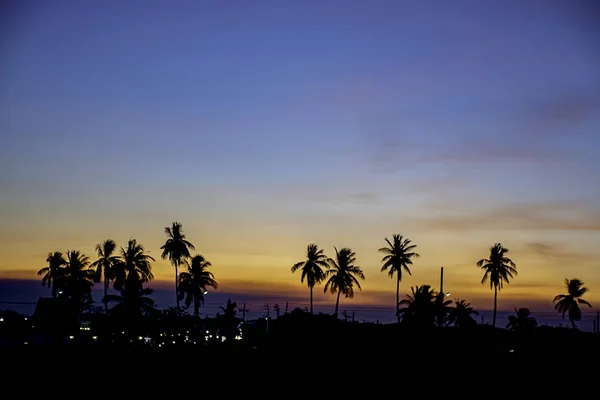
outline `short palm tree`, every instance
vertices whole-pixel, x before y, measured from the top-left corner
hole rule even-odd
[[[394,274],[396,274],[396,312],[398,324],[400,321],[400,315],[399,311],[400,295],[399,296],[400,283],[402,280],[402,271],[404,270],[411,276],[411,272],[409,266],[413,264],[412,258],[418,258],[419,254],[414,251],[417,246],[412,244],[410,239],[406,238],[398,234],[394,234],[391,242],[388,238],[384,238],[388,246],[380,248],[379,251],[386,254],[381,260],[383,264],[380,272],[388,271],[389,278],[393,278]]]
[[[135,324],[136,319],[145,314],[155,312],[154,301],[149,297],[154,291],[150,288],[144,288],[141,280],[138,274],[133,273],[127,276],[126,282],[121,286],[120,295],[108,295],[102,300],[106,303],[112,301],[117,303],[111,309],[112,314],[124,317],[126,323],[130,326]]]
[[[537,326],[537,322],[535,318],[531,314],[530,310],[527,308],[522,308],[516,309],[515,307],[515,315],[511,315],[508,317],[509,321],[506,327],[508,330],[517,331],[523,332],[531,330]]]
[[[202,255],[197,255],[192,258],[190,262],[186,260],[188,271],[179,273],[179,300],[185,299],[185,304],[188,308],[193,301],[194,307],[194,316],[199,317],[199,308],[204,302],[204,296],[207,292],[207,287],[218,288],[218,284],[214,277],[213,273],[207,270],[211,263],[206,261]]]
[[[499,243],[497,243],[490,248],[490,254],[489,258],[480,260],[475,264],[485,271],[481,283],[483,284],[489,280],[490,285],[490,289],[494,288],[494,305],[492,326],[495,327],[497,311],[497,299],[498,291],[503,288],[504,283],[510,283],[510,279],[517,275],[516,264],[505,255],[510,251]]]
[[[364,281],[365,276],[361,268],[353,264],[356,262],[355,254],[351,249],[347,248],[338,249],[334,247],[336,254],[336,259],[328,258],[328,262],[329,268],[326,272],[327,281],[324,287],[324,292],[330,291],[334,295],[337,291],[337,296],[334,314],[336,318],[338,315],[340,295],[343,294],[347,298],[352,298],[354,295],[354,286],[362,290],[357,277]]]
[[[108,313],[108,303],[107,298],[110,281],[114,279],[117,266],[119,264],[120,260],[119,256],[115,253],[117,245],[113,239],[108,239],[96,245],[96,250],[98,257],[98,259],[90,265],[95,269],[94,282],[99,282],[104,278],[104,297],[105,313]]]
[[[472,315],[479,315],[479,313],[472,308],[470,304],[464,300],[457,299],[455,302],[455,307],[449,310],[448,320],[449,324],[453,324],[457,328],[464,328],[474,326],[476,325],[476,322]]]
[[[62,252],[57,251],[48,253],[46,260],[48,265],[38,271],[38,275],[42,276],[42,285],[48,287],[51,291],[53,298],[56,298],[61,284],[60,280],[64,272],[64,266],[67,264]]]
[[[316,244],[309,244],[307,247],[306,259],[295,264],[291,268],[292,273],[296,272],[300,268],[302,272],[301,277],[301,283],[306,279],[310,292],[310,313],[313,313],[313,290],[314,286],[322,282],[325,278],[325,273],[323,269],[328,267],[327,257],[322,249],[319,249]]]
[[[575,321],[581,320],[582,314],[579,305],[587,305],[588,307],[592,307],[590,303],[581,298],[589,289],[583,285],[585,283],[578,279],[565,279],[565,284],[567,288],[567,294],[560,294],[555,297],[553,301],[555,304],[555,309],[562,314],[562,319],[567,313],[573,329],[576,328]]]
[[[195,250],[194,245],[188,241],[183,233],[182,224],[178,222],[172,222],[172,226],[163,228],[168,238],[164,245],[159,249],[163,250],[161,255],[162,259],[169,259],[171,263],[175,268],[175,287],[177,306],[179,308],[178,274],[178,267],[186,260],[190,257],[190,251]]]
[[[113,288],[119,291],[122,291],[124,286],[129,282],[139,281],[143,283],[151,281],[154,277],[152,271],[151,262],[156,261],[153,257],[145,253],[144,247],[135,240],[137,239],[129,239],[127,248],[121,247],[120,253],[120,261],[116,266],[114,277],[115,277]],[[135,275],[136,279],[130,278],[133,280],[129,281],[128,279],[130,275]]]
[[[93,281],[94,277],[94,270],[90,267],[89,258],[78,250],[71,250],[67,252],[66,263],[63,276],[64,282],[64,292],[67,298],[75,299],[81,306],[92,303],[91,290],[94,285]]]
[[[436,294],[433,290],[430,285],[420,285],[422,286],[411,287],[411,294],[407,294],[399,303],[400,306],[407,306],[399,308],[399,313],[402,318],[402,323],[415,327],[432,327],[435,323],[436,312],[435,305]]]

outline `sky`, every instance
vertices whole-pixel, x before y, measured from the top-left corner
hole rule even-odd
[[[444,266],[444,290],[480,309],[492,308],[492,294],[476,264],[496,241],[502,243],[517,266],[518,276],[499,293],[499,309],[527,308],[552,311],[552,297],[564,291],[564,278],[580,278],[591,291],[585,296],[595,308],[600,307],[600,186],[597,181],[600,171],[600,8],[591,1],[518,0],[394,1],[157,1],[24,1],[2,2],[0,28],[0,279],[35,279],[49,251],[79,249],[94,260],[96,244],[110,237],[123,246],[135,237],[157,260],[153,267],[157,287],[167,287],[174,278],[173,268],[159,257],[165,229],[172,221],[182,222],[186,236],[211,263],[221,291],[235,295],[273,296],[308,305],[308,289],[289,268],[304,257],[307,243],[316,243],[332,256],[335,248],[351,247],[366,276],[361,292],[341,304],[394,307],[395,282],[380,270],[383,240],[397,232],[414,241],[421,256],[401,284],[402,297],[414,285],[429,284],[439,290],[440,267]],[[334,297],[317,289],[315,299],[320,306],[333,305]]]

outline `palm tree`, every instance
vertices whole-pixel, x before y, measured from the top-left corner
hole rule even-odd
[[[110,281],[114,279],[117,266],[121,259],[115,254],[116,246],[115,240],[108,239],[96,245],[96,250],[98,257],[98,259],[90,265],[96,269],[94,277],[94,282],[100,282],[104,277],[104,297],[105,313],[108,314],[108,303],[107,298],[109,285]]]
[[[582,315],[579,304],[586,305],[592,307],[590,303],[581,298],[588,290],[588,288],[583,286],[585,283],[578,279],[565,279],[565,284],[567,288],[567,294],[560,294],[555,297],[553,301],[555,303],[555,309],[562,314],[563,320],[566,313],[567,313],[573,329],[576,327],[575,322],[581,320]]]
[[[396,285],[396,313],[399,324],[400,320],[399,306],[400,300],[399,294],[400,284],[402,278],[402,271],[404,270],[411,276],[411,272],[409,266],[413,264],[412,259],[420,257],[420,255],[414,251],[417,246],[412,244],[410,239],[406,238],[398,234],[394,234],[391,242],[387,237],[385,240],[388,246],[380,248],[379,251],[386,254],[382,259],[383,265],[380,272],[388,271],[389,278],[393,278],[394,273],[396,273],[397,280]]]
[[[453,324],[457,328],[464,328],[476,325],[476,322],[472,315],[479,315],[479,313],[472,308],[470,304],[464,300],[455,299],[455,307],[451,309],[448,316],[448,320],[449,324]]]
[[[154,277],[152,273],[151,261],[156,261],[153,257],[145,253],[145,249],[141,244],[137,243],[136,239],[129,239],[127,249],[121,247],[120,252],[120,262],[116,265],[114,277],[114,290],[122,291],[124,286],[131,282],[139,281],[143,283],[151,281]],[[134,280],[132,276],[130,282],[128,279],[130,275],[135,275],[136,279]]]
[[[92,301],[91,292],[93,286],[94,272],[89,263],[89,258],[78,250],[71,250],[67,252],[66,263],[63,276],[61,280],[64,279],[64,292],[67,298],[75,299],[80,306],[90,305]]]
[[[494,290],[494,305],[492,326],[495,327],[497,310],[497,297],[498,291],[502,288],[504,283],[510,283],[509,278],[511,279],[517,274],[516,265],[510,258],[506,257],[506,253],[509,252],[508,248],[503,247],[499,242],[490,248],[490,255],[488,259],[482,259],[478,261],[476,265],[484,270],[485,272],[481,282],[483,284],[489,280],[491,290],[492,286]]]
[[[535,318],[531,316],[531,311],[527,308],[521,308],[517,309],[515,308],[516,315],[511,315],[508,317],[509,321],[505,328],[514,331],[529,331],[537,326],[537,322]]]
[[[154,302],[151,298],[147,297],[153,293],[152,288],[143,288],[143,282],[138,274],[132,273],[127,276],[126,282],[122,287],[120,291],[121,295],[106,295],[103,301],[106,303],[113,301],[117,303],[111,309],[112,314],[124,316],[126,324],[135,325],[135,320],[146,313],[150,313],[155,311]]]
[[[239,319],[236,316],[237,303],[230,300],[232,299],[228,299],[225,307],[221,306],[219,307],[223,313],[222,315],[217,315],[218,332],[223,336],[229,341],[230,341],[236,336]]]
[[[313,314],[313,287],[325,279],[325,273],[322,268],[328,268],[327,258],[323,250],[318,248],[317,244],[309,244],[307,247],[306,260],[298,262],[291,267],[292,274],[299,269],[302,269],[301,281],[302,283],[306,279],[310,292],[310,313]]]
[[[324,292],[330,291],[333,294],[337,292],[337,296],[334,315],[337,319],[338,314],[340,295],[343,293],[346,298],[353,298],[354,294],[354,285],[360,290],[362,290],[359,282],[356,277],[364,280],[365,278],[363,271],[359,266],[355,266],[354,263],[356,261],[355,254],[350,248],[343,248],[339,251],[334,247],[336,254],[336,259],[328,258],[328,264],[329,268],[326,272],[326,277],[330,277],[324,287]]]
[[[218,283],[215,281],[213,273],[206,270],[212,264],[199,255],[197,255],[192,258],[190,263],[187,259],[188,272],[183,272],[179,274],[179,281],[178,285],[179,291],[179,300],[185,299],[185,304],[188,308],[193,301],[194,304],[194,315],[198,318],[200,305],[204,303],[204,296],[207,292],[206,287],[218,288]]]
[[[56,251],[49,253],[46,259],[48,266],[40,269],[37,274],[42,276],[42,286],[46,286],[51,289],[52,297],[56,299],[58,291],[60,288],[60,279],[63,274],[66,261],[62,253],[63,252]]]
[[[165,234],[169,237],[165,243],[161,248],[163,251],[161,255],[162,259],[169,259],[171,263],[175,268],[175,286],[177,306],[179,308],[178,274],[178,267],[186,260],[190,257],[190,251],[195,249],[194,245],[185,239],[185,235],[183,233],[182,224],[178,222],[172,222],[172,227],[164,227]]]
[[[422,286],[411,287],[411,294],[407,294],[399,303],[400,306],[406,305],[407,307],[399,309],[399,314],[401,315],[403,323],[417,327],[432,327],[435,323],[436,312],[435,305],[436,294],[433,290],[430,285],[420,285]]]

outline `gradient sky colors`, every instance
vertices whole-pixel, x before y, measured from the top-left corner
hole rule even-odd
[[[492,296],[475,264],[497,240],[509,248],[520,274],[499,296],[500,309],[522,306],[549,308],[554,295],[562,292],[564,278],[581,278],[591,290],[587,300],[600,307],[600,45],[600,8],[591,1],[513,0],[491,1],[155,1],[65,1],[3,1],[0,32],[0,278],[34,278],[49,251],[78,248],[93,258],[94,245],[110,236],[123,245],[134,236],[158,259],[166,225],[179,220],[198,251],[211,261],[222,288],[227,291],[308,295],[289,266],[303,257],[306,245],[314,241],[332,255],[334,246],[352,248],[367,276],[363,291],[351,302],[394,305],[394,282],[379,271],[383,237],[401,232],[418,244],[421,257],[401,286],[403,294],[416,284],[439,286],[439,267],[445,266],[445,288],[481,308],[491,307]],[[172,280],[173,269],[161,260],[153,268],[158,280]]]

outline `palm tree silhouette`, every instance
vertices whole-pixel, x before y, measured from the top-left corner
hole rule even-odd
[[[455,308],[450,309],[448,319],[449,324],[453,324],[457,328],[464,328],[474,326],[476,325],[476,322],[472,315],[479,315],[479,313],[472,308],[470,304],[464,300],[455,299]]]
[[[178,285],[179,291],[179,300],[185,299],[185,304],[188,308],[193,301],[194,304],[194,315],[198,318],[200,305],[204,304],[204,296],[207,292],[205,288],[209,287],[218,288],[218,283],[215,281],[213,273],[206,270],[211,264],[200,255],[196,255],[190,261],[184,260],[188,267],[188,272],[181,272],[179,275],[179,281]]]
[[[42,286],[47,286],[51,291],[53,298],[56,298],[61,284],[60,280],[64,272],[64,266],[67,264],[62,252],[56,251],[49,253],[46,259],[48,266],[40,269],[37,274],[42,277]]]
[[[328,267],[327,257],[322,249],[319,249],[316,244],[309,244],[307,247],[306,260],[298,262],[291,267],[291,272],[293,273],[299,269],[302,269],[301,281],[302,283],[306,279],[310,292],[310,313],[313,313],[313,287],[324,280],[326,276],[323,269]]]
[[[576,329],[575,321],[581,320],[582,314],[579,304],[586,305],[592,307],[590,303],[581,298],[588,290],[588,288],[583,286],[585,283],[578,279],[565,279],[565,284],[567,288],[567,294],[560,294],[556,296],[553,301],[555,303],[555,309],[562,314],[562,319],[567,313],[573,329]]]
[[[111,309],[111,313],[115,315],[120,315],[125,317],[125,322],[131,325],[137,318],[145,313],[150,313],[155,311],[154,304],[154,300],[148,297],[154,291],[150,288],[144,288],[142,281],[137,273],[132,273],[127,276],[125,283],[121,286],[120,295],[108,295],[102,300],[106,303],[113,301],[117,303]]]
[[[131,276],[131,282],[138,281],[143,283],[148,282],[154,279],[152,272],[151,261],[156,261],[152,256],[145,254],[145,249],[141,244],[137,243],[136,239],[129,239],[127,249],[121,247],[120,252],[120,257],[121,261],[116,265],[115,274],[115,278],[113,286],[117,291],[122,291],[129,277]],[[130,275],[135,275],[135,280],[134,277]]]
[[[172,222],[172,227],[164,227],[165,234],[169,237],[165,243],[160,249],[163,250],[161,255],[162,259],[169,259],[171,263],[175,268],[175,287],[177,306],[179,308],[178,274],[178,267],[186,260],[190,257],[190,251],[195,249],[193,244],[186,240],[185,236],[183,233],[182,224],[178,222]]]
[[[537,326],[537,322],[535,318],[531,314],[530,310],[527,308],[515,308],[516,315],[511,315],[508,317],[509,321],[506,327],[508,330],[515,331],[529,331]]]
[[[409,265],[413,265],[412,258],[418,258],[419,254],[414,251],[417,246],[412,244],[410,239],[406,238],[398,234],[394,234],[391,242],[387,237],[385,240],[388,246],[380,248],[379,251],[386,254],[382,259],[383,265],[380,272],[388,271],[389,278],[393,278],[394,273],[396,273],[397,280],[396,285],[396,308],[397,322],[400,323],[400,318],[399,307],[400,299],[399,295],[400,283],[402,280],[402,270],[406,271],[411,276]]]
[[[346,298],[353,298],[354,294],[354,286],[362,290],[359,282],[356,277],[364,280],[365,278],[363,271],[359,266],[355,266],[354,263],[356,261],[355,254],[350,248],[343,248],[339,251],[334,247],[336,254],[336,259],[328,258],[328,262],[329,268],[326,272],[326,276],[329,277],[324,287],[324,292],[330,291],[333,294],[337,292],[337,296],[334,315],[337,319],[339,307],[340,294],[343,293]]]
[[[503,247],[500,243],[497,243],[490,248],[490,255],[488,259],[482,259],[477,262],[476,265],[484,270],[485,272],[481,282],[483,285],[488,279],[490,283],[490,290],[493,286],[494,292],[494,305],[492,326],[495,327],[497,311],[497,297],[498,291],[502,288],[504,283],[510,283],[509,278],[511,279],[517,274],[516,265],[510,258],[506,257],[506,253],[509,252],[508,248]]]
[[[117,246],[114,240],[108,239],[96,245],[96,251],[99,258],[91,264],[91,267],[96,268],[94,278],[94,282],[100,282],[104,277],[104,299],[107,299],[109,285],[110,281],[114,279],[115,275],[115,270],[121,259],[115,253],[116,248]],[[105,309],[105,313],[108,313],[108,301],[104,301]]]
[[[90,268],[89,258],[78,250],[71,250],[67,252],[66,263],[63,276],[60,280],[64,279],[64,287],[63,291],[67,298],[73,299],[81,306],[92,303],[91,294],[91,290],[94,285],[93,281],[94,275],[94,270]]]
[[[436,316],[435,303],[436,294],[430,285],[420,285],[422,286],[411,287],[411,294],[407,294],[399,303],[400,306],[407,306],[404,308],[400,308],[399,313],[402,318],[402,322],[415,327],[430,327],[434,325]]]

